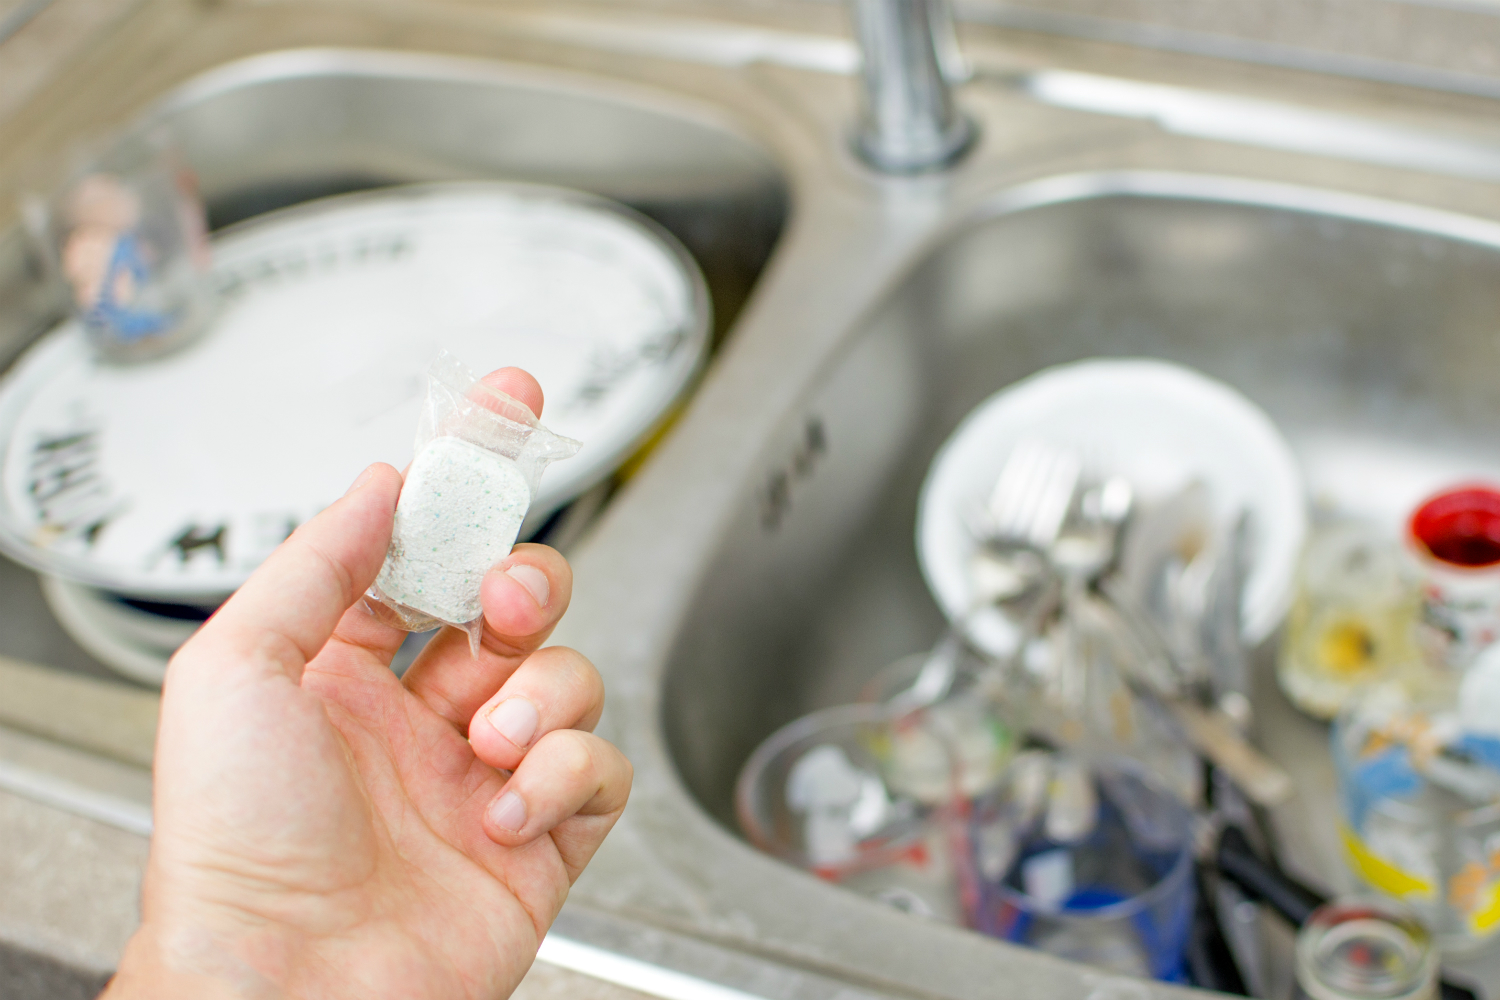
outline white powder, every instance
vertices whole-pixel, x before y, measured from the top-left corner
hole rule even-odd
[[[376,583],[383,593],[392,599],[438,619],[455,624],[470,623],[481,616],[479,589],[485,573],[511,551],[532,497],[527,482],[514,462],[457,438],[443,435],[430,441],[414,459],[398,501],[391,544]]]

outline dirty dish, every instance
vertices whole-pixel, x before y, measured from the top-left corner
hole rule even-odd
[[[980,544],[972,528],[972,511],[989,495],[1012,450],[1028,438],[1079,454],[1097,475],[1122,476],[1143,504],[1168,496],[1198,479],[1208,488],[1214,519],[1228,524],[1243,510],[1250,516],[1249,571],[1243,591],[1242,626],[1246,644],[1258,644],[1277,626],[1286,609],[1307,522],[1302,480],[1290,448],[1265,413],[1231,387],[1182,366],[1149,359],[1095,359],[1048,368],[992,395],[966,417],[937,453],[921,490],[916,534],[919,562],[928,586],[950,622],[970,613],[977,589],[970,570]],[[973,612],[970,638],[993,655],[1010,655],[1021,639],[1021,628],[999,612]]]
[[[293,528],[339,497],[364,466],[377,459],[402,467],[410,460],[425,367],[443,347],[482,370],[513,364],[531,371],[545,388],[548,427],[584,443],[579,455],[544,478],[522,534],[614,471],[660,421],[707,357],[709,310],[704,281],[687,252],[655,224],[614,203],[574,192],[525,185],[467,183],[412,186],[331,198],[252,220],[216,238],[214,272],[224,304],[211,330],[191,345],[151,362],[122,367],[98,363],[76,321],[46,334],[0,381],[0,550],[41,571],[132,595],[188,599],[232,591]]]
[[[160,686],[171,656],[215,610],[218,600],[200,606],[138,600],[44,574],[39,580],[45,601],[62,628],[84,651],[112,670],[141,684]]]

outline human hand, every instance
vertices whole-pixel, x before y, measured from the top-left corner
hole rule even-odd
[[[155,766],[155,831],[143,888],[143,920],[105,997],[282,997],[432,1000],[506,997],[524,975],[570,887],[625,807],[631,767],[617,749],[591,733],[602,711],[602,682],[590,662],[569,648],[540,648],[568,606],[572,574],[560,553],[540,545],[520,545],[483,580],[484,638],[480,658],[472,660],[465,633],[445,627],[400,680],[388,667],[405,634],[379,622],[359,601],[381,565],[390,537],[401,475],[383,463],[369,468],[342,499],[296,531],[175,656],[167,672]],[[485,380],[541,412],[541,391],[532,378],[505,368]]]

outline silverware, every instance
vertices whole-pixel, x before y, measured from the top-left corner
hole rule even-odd
[[[1047,614],[1055,600],[1055,572],[1047,555],[1072,507],[1082,467],[1074,454],[1028,439],[1019,443],[1007,458],[981,510],[970,513],[969,528],[979,542],[970,567],[975,589],[969,611],[953,622],[922,667],[910,688],[890,698],[897,710],[914,710],[938,702],[952,690],[970,617],[977,612],[999,606],[1017,623],[1024,639]]]

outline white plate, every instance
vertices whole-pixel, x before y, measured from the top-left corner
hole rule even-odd
[[[142,684],[160,687],[163,681],[168,662],[178,646],[187,639],[200,623],[189,623],[154,615],[131,608],[89,588],[44,574],[40,581],[43,595],[58,622],[73,640],[88,653],[109,668]]]
[[[528,526],[611,474],[693,379],[708,350],[709,306],[702,278],[687,252],[658,227],[617,204],[580,194],[526,185],[477,183],[422,185],[333,198],[283,211],[228,230],[215,243],[215,275],[227,292],[224,310],[201,341],[157,361],[121,368],[96,364],[76,323],[60,326],[27,352],[0,385],[0,549],[40,570],[118,592],[184,598],[232,591],[289,531],[341,495],[360,470],[376,459],[401,467],[410,460],[427,363],[444,347],[479,372],[511,364],[531,370],[546,391],[545,424],[584,443],[580,454],[547,470]]]
[[[1106,471],[1127,476],[1143,502],[1163,497],[1199,478],[1209,489],[1215,518],[1226,521],[1242,509],[1250,512],[1254,529],[1242,609],[1244,638],[1253,645],[1269,636],[1287,609],[1307,521],[1302,481],[1291,450],[1265,413],[1234,389],[1182,366],[1148,359],[1098,359],[1047,368],[992,395],[968,415],[936,455],[923,486],[918,510],[917,543],[920,566],[931,591],[950,621],[960,617],[972,605],[970,563],[977,544],[964,516],[987,498],[1012,448],[1026,438],[1074,451]],[[1015,647],[1015,630],[999,612],[976,615],[971,631],[979,646],[1001,655]]]

